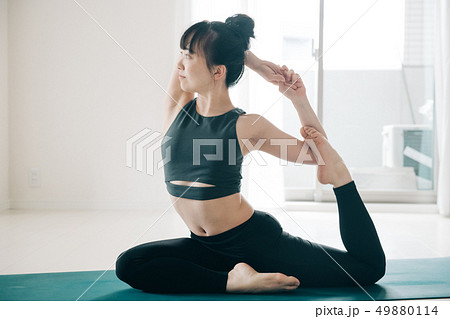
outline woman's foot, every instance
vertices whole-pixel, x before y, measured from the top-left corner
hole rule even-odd
[[[229,273],[226,287],[226,291],[230,293],[250,293],[273,292],[277,292],[290,291],[296,289],[300,283],[297,278],[279,273],[259,273],[246,263],[238,263]]]
[[[318,165],[318,171],[317,176],[320,183],[325,184],[332,184],[334,188],[344,185],[352,181],[352,178],[344,162],[337,152],[332,147],[324,136],[314,128],[305,126],[307,127],[302,127],[300,131],[302,136],[306,139],[312,139],[320,153],[320,155],[325,163],[325,165]]]

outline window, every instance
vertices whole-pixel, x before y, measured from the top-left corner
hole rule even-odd
[[[434,94],[432,53],[434,1],[425,2],[416,0],[396,1],[381,0],[377,1],[346,0],[338,2],[326,1],[324,15],[324,49],[323,124],[335,147],[347,163],[362,195],[373,201],[386,201],[388,196],[392,196],[392,201],[419,201],[434,202],[433,98]],[[347,8],[344,13],[338,6]]]
[[[224,1],[191,0],[191,22],[207,19],[224,21],[228,16],[238,12],[246,13],[255,19],[256,40],[252,40],[252,48],[261,58],[288,65],[300,74],[306,86],[309,100],[318,113],[333,146],[337,149],[348,165],[364,199],[370,201],[434,202],[434,128],[433,121],[434,103],[433,62],[432,57],[434,1],[404,0],[361,0],[323,1],[323,20],[320,19],[320,1],[308,0],[280,0],[275,2],[266,0]],[[314,166],[281,163],[279,159],[259,152],[266,164],[262,165],[249,158],[250,163],[244,162],[244,178],[251,178],[242,187],[248,187],[250,200],[266,205],[273,204],[273,199],[267,199],[267,191],[276,200],[335,200],[330,186],[322,186],[316,182]],[[288,100],[280,97],[278,89],[247,70],[240,84],[230,92],[233,101],[248,112],[262,114],[279,127],[290,134],[299,137],[300,122],[296,111]],[[321,65],[319,58],[320,48],[323,52]],[[323,26],[323,37],[318,33]],[[323,39],[323,48],[318,46]]]

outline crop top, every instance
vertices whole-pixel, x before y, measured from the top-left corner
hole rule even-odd
[[[207,200],[226,196],[240,192],[241,182],[242,177],[241,172],[243,157],[239,144],[236,131],[236,122],[240,115],[246,112],[239,108],[234,109],[220,115],[208,117],[200,115],[197,111],[196,97],[185,105],[178,113],[162,140],[161,149],[163,161],[166,187],[169,193],[173,196],[199,200]],[[175,180],[207,183],[215,186],[191,186],[174,184],[170,182]]]

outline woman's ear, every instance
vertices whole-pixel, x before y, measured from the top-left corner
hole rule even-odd
[[[214,67],[214,79],[217,80],[225,79],[226,77],[226,70],[227,72],[225,65],[219,65]]]

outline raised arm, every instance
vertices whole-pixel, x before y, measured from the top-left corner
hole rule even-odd
[[[167,93],[164,99],[163,108],[164,106],[164,114],[163,133],[167,130],[170,124],[185,104],[194,98],[194,93],[183,91],[180,84],[179,73],[179,61],[182,57],[181,54],[178,58],[172,73],[167,90],[166,91]]]
[[[249,50],[247,52],[246,50],[245,65],[257,73],[269,82],[277,86],[279,81],[285,82],[284,76],[282,74],[281,67],[269,61],[262,60],[257,57]]]
[[[279,82],[279,91],[291,100],[297,112],[301,122],[302,126],[309,126],[314,128],[327,138],[325,131],[311,106],[306,95],[306,89],[304,85],[300,76],[292,70],[289,70],[285,65],[281,69],[286,82]]]
[[[179,74],[180,70],[179,69],[179,60],[183,58],[181,54],[176,61],[167,90],[168,95],[166,95],[164,102],[164,106],[167,110],[167,108],[175,108],[179,105],[181,105],[180,108],[188,102],[194,98],[194,93],[183,91],[180,85]]]
[[[306,95],[306,90],[300,76],[292,70],[290,70],[285,66],[281,67],[269,61],[259,59],[259,58],[249,50],[246,53],[245,65],[256,72],[269,82],[278,86],[281,93],[291,100],[298,113],[302,126],[309,126],[314,128],[327,138],[327,136],[321,124],[311,106]]]

